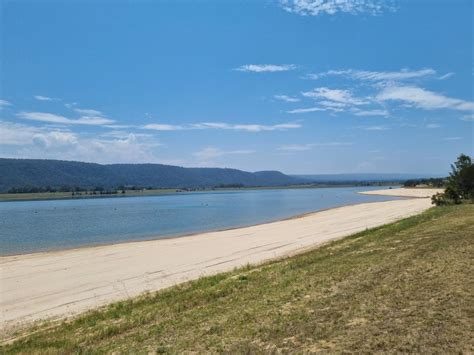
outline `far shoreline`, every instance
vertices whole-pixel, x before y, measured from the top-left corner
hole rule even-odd
[[[125,195],[119,192],[108,194],[100,194],[72,195],[72,192],[49,192],[27,193],[0,193],[0,202],[17,202],[40,201],[71,200],[97,199],[112,198],[142,197],[163,196],[175,195],[220,192],[248,191],[259,190],[274,190],[297,189],[343,188],[348,187],[378,187],[383,188],[392,187],[397,188],[402,186],[399,184],[393,184],[380,182],[380,184],[349,184],[324,184],[302,185],[274,186],[261,186],[234,188],[223,188],[217,187],[213,188],[191,189],[173,188],[130,190],[126,190]]]

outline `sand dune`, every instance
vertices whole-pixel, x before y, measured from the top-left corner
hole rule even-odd
[[[3,257],[0,258],[0,320],[3,332],[13,326],[45,318],[60,318],[115,301],[135,296],[143,292],[157,290],[205,275],[213,274],[251,263],[256,263],[290,254],[373,227],[389,223],[421,212],[432,206],[428,197],[384,202],[368,203],[336,208],[286,220],[237,229],[199,234],[187,237],[150,241],[127,243],[62,251]],[[420,197],[419,190],[412,190],[412,196]],[[397,193],[395,189],[377,193]],[[403,188],[404,197],[411,191]],[[420,190],[428,195],[427,190]]]

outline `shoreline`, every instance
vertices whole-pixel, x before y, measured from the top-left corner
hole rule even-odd
[[[2,268],[0,298],[0,321],[2,330],[30,324],[35,321],[49,319],[62,319],[117,301],[137,296],[145,292],[152,292],[201,277],[227,271],[249,264],[257,264],[298,253],[370,228],[381,226],[421,212],[431,207],[431,201],[427,198],[412,198],[378,202],[373,202],[343,206],[292,217],[279,221],[219,231],[200,233],[185,237],[178,237],[96,246],[66,250],[0,257]]]
[[[304,189],[340,188],[343,187],[387,187],[391,186],[397,188],[401,185],[386,184],[388,185],[374,185],[366,186],[354,184],[331,184],[326,185],[322,184],[320,185],[305,185],[256,187],[230,188],[205,188],[201,190],[183,190],[179,188],[174,189],[170,188],[156,189],[142,191],[138,190],[125,190],[129,192],[125,194],[118,193],[116,194],[77,195],[72,197],[71,192],[59,193],[53,193],[49,192],[41,193],[0,193],[0,202],[22,202],[43,201],[78,200],[94,199],[115,198],[140,197],[146,197],[163,196],[189,194],[204,193],[229,192],[264,190]],[[52,196],[38,196],[43,194],[49,194]],[[55,196],[55,194],[68,194],[66,195],[59,195]]]
[[[135,240],[132,239],[114,242],[110,242],[68,247],[58,249],[42,250],[32,252],[8,254],[0,254],[0,266],[1,264],[2,258],[10,258],[41,254],[46,255],[57,253],[87,249],[92,249],[117,245],[138,243],[147,242],[151,242],[163,240],[177,239],[191,237],[202,234],[221,232],[232,231],[238,229],[247,228],[269,224],[303,218],[322,212],[339,208],[359,205],[394,201],[412,198],[423,198],[423,197],[391,196],[389,197],[394,197],[394,199],[382,201],[373,201],[358,203],[350,203],[337,206],[324,208],[291,216],[273,219],[268,221],[260,222],[246,225],[242,225],[231,227],[220,228],[181,234],[172,235],[159,237],[159,235],[154,235],[147,238],[142,238]],[[364,194],[364,192],[356,192],[360,194]]]

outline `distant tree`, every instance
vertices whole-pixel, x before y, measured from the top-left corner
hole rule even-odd
[[[434,204],[438,205],[454,203],[456,204],[470,200],[474,203],[474,165],[471,158],[465,154],[461,154],[455,163],[451,165],[452,171],[447,179],[446,188],[444,193],[433,196],[432,200]]]

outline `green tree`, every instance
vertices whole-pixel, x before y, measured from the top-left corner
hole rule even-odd
[[[433,201],[437,204],[444,204],[449,202],[460,203],[464,200],[474,200],[474,165],[471,158],[465,154],[461,154],[455,163],[451,165],[452,171],[449,176],[444,194],[437,196]]]

